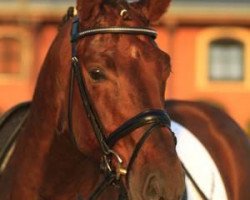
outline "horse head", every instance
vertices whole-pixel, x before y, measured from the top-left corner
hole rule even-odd
[[[47,58],[45,63],[53,63],[55,59],[59,63],[51,69],[42,70],[42,74],[56,74],[57,89],[60,94],[55,99],[61,106],[58,112],[60,128],[69,133],[74,143],[83,155],[92,159],[97,163],[101,163],[102,169],[106,177],[113,177],[108,181],[123,187],[130,199],[180,199],[182,195],[184,186],[184,178],[181,166],[175,151],[175,140],[170,128],[168,115],[164,110],[164,96],[166,81],[170,73],[170,59],[168,55],[159,49],[154,41],[157,32],[149,28],[150,24],[161,17],[167,8],[170,1],[147,0],[131,3],[121,0],[77,0],[77,17],[64,24],[49,52],[57,52],[53,58]]]

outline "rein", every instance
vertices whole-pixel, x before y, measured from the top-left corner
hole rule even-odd
[[[119,199],[128,199],[127,192],[123,183],[121,180],[121,176],[125,176],[126,183],[128,183],[129,173],[136,158],[141,148],[155,127],[167,127],[170,131],[170,119],[168,115],[164,110],[158,109],[153,109],[147,110],[126,121],[124,124],[119,127],[108,137],[104,136],[106,135],[102,124],[91,100],[87,89],[85,80],[78,61],[76,45],[79,39],[83,39],[88,36],[98,34],[122,34],[141,35],[145,35],[155,39],[158,34],[153,30],[148,28],[132,27],[106,27],[89,29],[81,32],[79,32],[79,23],[78,18],[74,18],[73,20],[71,36],[72,50],[72,58],[69,93],[68,112],[68,121],[72,139],[76,145],[76,143],[73,132],[72,123],[72,111],[73,95],[74,81],[76,79],[79,90],[82,103],[86,113],[92,126],[97,140],[102,151],[102,155],[100,167],[103,172],[105,177],[103,181],[89,197],[89,200],[96,200],[106,188],[112,185],[119,189],[120,192]],[[121,158],[112,148],[119,140],[128,135],[136,129],[150,124],[150,128],[145,132],[136,145],[126,169],[122,166],[123,162]],[[117,165],[116,167],[112,165],[112,160],[116,161]],[[77,199],[79,200],[83,199],[80,194]]]

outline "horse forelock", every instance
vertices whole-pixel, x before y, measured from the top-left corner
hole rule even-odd
[[[77,10],[78,14],[78,18],[79,17],[82,29],[93,27],[117,26],[139,26],[146,27],[149,25],[149,21],[140,9],[135,5],[128,4],[126,1],[122,0],[116,1],[118,0],[106,0],[95,6],[95,7],[91,8],[92,10],[88,16],[82,14],[87,11],[79,6]],[[126,15],[122,15],[122,11],[126,10]]]

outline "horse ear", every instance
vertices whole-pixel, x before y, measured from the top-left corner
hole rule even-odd
[[[172,0],[140,0],[140,1],[136,3],[137,5],[138,3],[141,8],[141,10],[148,19],[152,22],[158,20],[166,11],[171,1]]]
[[[100,6],[103,0],[77,0],[77,5],[76,7],[79,18],[79,19],[81,22],[85,21],[90,20],[96,17],[100,10]]]

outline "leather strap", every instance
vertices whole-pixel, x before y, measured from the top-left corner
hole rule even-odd
[[[157,124],[157,125],[170,127],[170,119],[168,115],[164,110],[156,109],[150,109],[139,114],[127,121],[112,133],[107,139],[107,143],[109,147],[113,147],[117,141],[121,139],[138,128],[149,124]]]
[[[79,33],[75,33],[72,37],[71,42],[74,42],[78,40],[87,36],[89,36],[99,34],[123,34],[142,35],[146,35],[152,37],[154,40],[157,36],[157,32],[152,29],[147,28],[135,27],[100,27],[98,28],[94,28],[86,30],[83,31]]]

